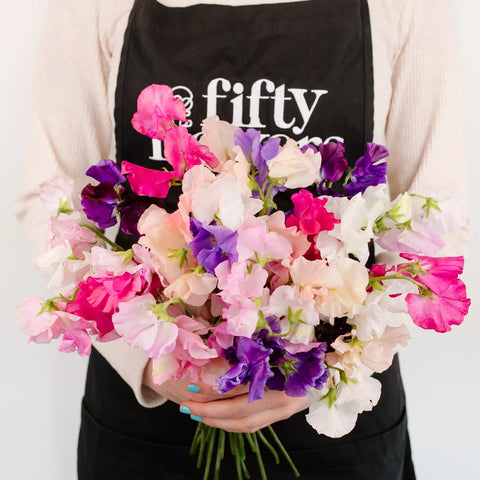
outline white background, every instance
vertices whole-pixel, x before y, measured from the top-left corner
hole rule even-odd
[[[79,421],[79,410],[87,361],[75,356],[58,353],[53,345],[26,345],[25,338],[15,325],[15,305],[23,295],[46,296],[43,284],[27,260],[27,251],[22,232],[12,213],[12,202],[21,185],[31,97],[31,84],[36,47],[47,0],[24,0],[20,2],[1,1],[0,38],[0,150],[3,160],[1,208],[1,249],[4,274],[0,280],[2,315],[0,354],[0,479],[75,480],[76,442]],[[476,322],[480,315],[480,263],[478,254],[473,249],[467,260],[465,279],[473,302],[469,316],[462,327],[447,335],[420,332],[401,356],[403,374],[407,392],[410,428],[417,474],[420,480],[448,480],[458,477],[468,479],[480,478],[479,431],[480,378],[479,329]],[[477,207],[480,175],[479,121],[480,97],[478,82],[480,77],[478,20],[480,16],[480,2],[476,0],[455,0],[453,22],[457,22],[459,47],[464,78],[465,114],[471,211],[473,219],[473,246],[476,245],[480,227]]]

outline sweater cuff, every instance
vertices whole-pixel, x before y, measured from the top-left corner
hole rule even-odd
[[[110,342],[105,342],[93,341],[93,345],[99,352],[110,364],[127,384],[131,387],[136,398],[140,405],[147,408],[153,408],[162,405],[167,400],[142,383],[143,375],[144,370],[149,360],[148,354],[140,349],[131,347],[122,339],[118,339]]]

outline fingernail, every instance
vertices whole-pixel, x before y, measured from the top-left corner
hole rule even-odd
[[[195,415],[191,415],[190,418],[195,421],[200,422],[201,422],[201,417]]]
[[[188,391],[194,393],[198,393],[200,390],[198,386],[194,384],[189,384],[187,388]]]
[[[187,407],[185,406],[180,406],[180,411],[181,413],[190,415],[191,414],[191,410]]]

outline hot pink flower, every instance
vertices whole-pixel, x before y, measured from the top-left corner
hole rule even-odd
[[[122,161],[122,174],[126,175],[133,192],[137,193],[137,195],[164,198],[167,196],[170,186],[170,182],[175,178],[175,172],[171,171],[160,171],[146,168],[126,161]]]
[[[112,315],[116,310],[120,302],[126,302],[132,299],[143,287],[143,282],[142,277],[138,274],[134,275],[125,271],[124,275],[98,278],[89,277],[85,282],[81,282],[76,296],[74,301],[67,304],[66,310],[82,317],[96,322],[96,326],[100,334],[99,341],[106,335],[113,331]],[[112,340],[111,335],[107,339]]]
[[[207,146],[200,144],[188,131],[185,127],[177,127],[168,131],[165,136],[164,145],[164,151],[166,159],[172,166],[177,177],[182,179],[185,172],[194,166],[199,165],[203,162],[213,168],[218,165],[218,161]]]
[[[328,199],[327,197],[320,198],[314,197],[312,193],[307,190],[303,189],[291,196],[294,207],[294,214],[289,216],[286,221],[286,227],[295,226],[299,230],[306,235],[315,235],[322,231],[329,231],[333,229],[336,223],[340,223],[340,220],[336,219],[333,213],[326,210],[325,205]]]
[[[471,301],[466,296],[466,288],[462,281],[456,277],[463,271],[464,257],[446,257],[440,258],[421,256],[410,254],[400,254],[403,258],[416,261],[421,269],[426,272],[413,275],[414,279],[427,287],[430,290],[419,294],[407,294],[406,299],[409,313],[416,324],[425,329],[433,329],[439,332],[451,331],[451,325],[460,325],[468,311]],[[402,264],[397,268],[404,268],[407,264]]]
[[[182,101],[174,96],[171,88],[165,85],[157,85],[153,84],[143,90],[138,97],[137,102],[137,112],[133,115],[132,122],[133,127],[140,133],[149,137],[163,140],[166,131],[174,126],[174,120],[186,121],[186,110]]]

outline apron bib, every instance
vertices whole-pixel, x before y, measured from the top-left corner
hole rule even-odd
[[[130,15],[118,75],[115,110],[117,161],[126,160],[146,167],[162,169],[164,162],[161,144],[136,132],[130,124],[139,92],[152,83],[169,85],[186,102],[188,126],[190,133],[200,133],[202,119],[216,115],[243,128],[257,128],[267,135],[288,136],[305,145],[335,139],[345,141],[348,159],[354,160],[363,154],[366,142],[373,139],[373,72],[370,25],[367,0],[314,0],[302,2],[235,7],[214,5],[197,5],[185,8],[166,8],[154,0],[137,0]],[[177,405],[170,402],[153,410],[139,406],[131,390],[99,353],[93,350],[89,364],[79,443],[79,479],[146,479],[165,480],[202,478],[188,452],[196,425],[188,416],[180,414]],[[305,411],[275,425],[275,429],[297,464],[304,480],[414,479],[406,425],[404,394],[397,358],[391,368],[377,377],[382,383],[382,398],[373,411],[361,414],[354,430],[342,439],[331,439],[317,434],[305,421]],[[294,478],[286,464],[275,465],[266,452],[264,458],[268,474],[277,480]],[[236,478],[234,466],[227,455],[222,464],[221,479]],[[172,189],[165,202],[167,211],[175,210],[180,191]],[[120,232],[117,242],[128,247],[133,239]],[[259,478],[253,455],[250,472],[253,479]],[[287,197],[282,205],[289,206]]]

